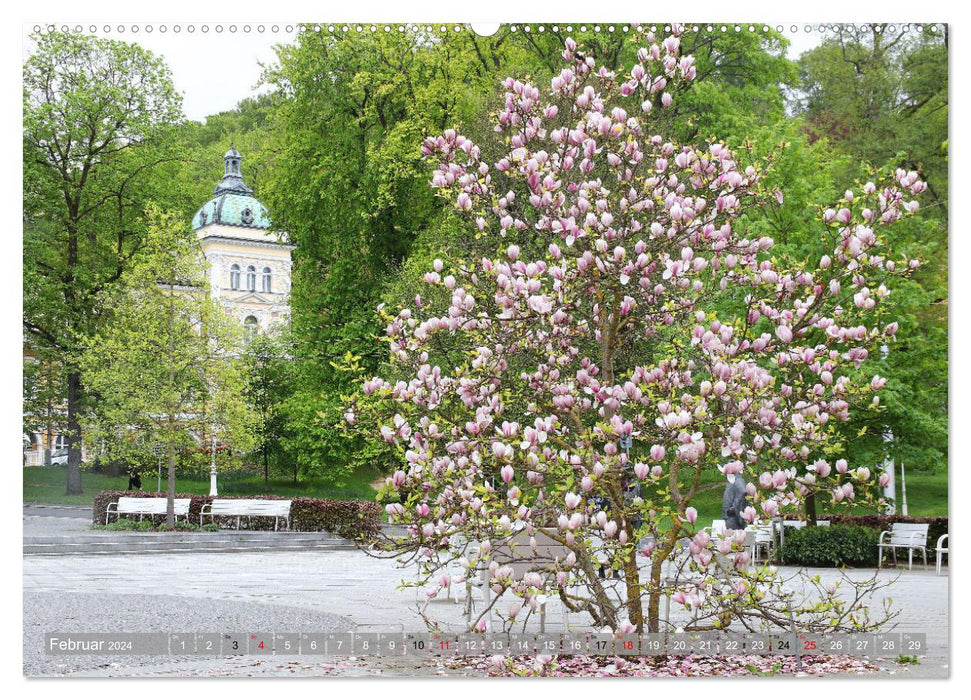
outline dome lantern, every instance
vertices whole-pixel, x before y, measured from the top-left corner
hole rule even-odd
[[[270,229],[270,221],[267,208],[253,196],[253,190],[246,185],[242,177],[241,168],[242,157],[232,144],[224,156],[224,173],[214,189],[214,197],[199,209],[192,221],[192,226],[195,231],[211,224],[220,224],[253,229]]]

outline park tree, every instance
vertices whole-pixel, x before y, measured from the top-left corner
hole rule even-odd
[[[361,460],[361,445],[343,435],[341,394],[351,390],[344,368],[348,357],[373,371],[378,367],[383,352],[375,341],[381,330],[372,312],[388,282],[411,253],[412,243],[422,230],[438,228],[444,208],[426,187],[427,174],[420,149],[421,139],[455,122],[478,122],[487,111],[485,98],[501,77],[501,67],[528,54],[507,35],[482,38],[469,31],[447,33],[410,26],[389,32],[328,32],[325,28],[308,26],[293,45],[279,47],[279,63],[265,78],[280,94],[271,123],[278,147],[261,194],[273,212],[274,222],[295,246],[291,297],[295,388],[288,406],[288,448],[305,471],[339,483]]]
[[[29,347],[38,354],[57,357],[65,372],[63,403],[69,456],[67,494],[82,493],[80,464],[81,430],[86,394],[77,362],[80,346],[96,332],[105,314],[98,302],[120,279],[145,234],[140,222],[146,200],[168,190],[177,157],[166,150],[168,126],[181,119],[181,101],[163,61],[135,44],[52,31],[35,37],[23,69],[24,256],[24,296],[23,323]]]
[[[830,454],[837,427],[886,383],[861,371],[873,350],[898,330],[883,308],[896,283],[918,267],[918,261],[895,255],[887,231],[918,209],[914,197],[926,188],[915,172],[903,170],[848,188],[812,225],[827,253],[799,264],[774,258],[771,237],[751,234],[743,215],[785,197],[762,180],[771,162],[716,140],[701,146],[681,145],[655,130],[655,116],[677,102],[696,74],[694,59],[681,51],[680,27],[663,40],[648,32],[630,68],[610,71],[568,38],[562,68],[545,89],[508,77],[494,130],[504,155],[490,162],[483,146],[452,129],[424,141],[423,154],[436,165],[431,183],[469,227],[495,246],[489,256],[435,260],[425,274],[426,290],[400,311],[384,311],[389,363],[348,400],[347,423],[397,449],[401,466],[386,482],[387,512],[408,534],[389,543],[394,555],[416,562],[429,598],[480,570],[496,598],[469,623],[482,632],[493,614],[507,630],[552,594],[570,611],[587,614],[595,625],[622,631],[659,631],[661,598],[692,611],[691,629],[719,629],[736,622],[748,629],[787,626],[793,614],[807,630],[858,629],[881,623],[864,602],[872,580],[848,594],[805,581],[814,594],[796,602],[769,567],[749,568],[742,530],[713,536],[701,528],[693,502],[705,473],[742,475],[752,505],[741,515],[749,522],[798,511],[809,496],[825,500],[827,507],[879,505],[883,475]],[[519,544],[522,558],[551,542],[563,552],[539,571],[521,575],[489,554]],[[600,562],[620,572],[620,585],[600,579]]]
[[[926,200],[917,216],[895,231],[896,247],[917,250],[928,260],[945,261],[948,257],[948,69],[947,28],[934,25],[872,25],[840,27],[816,48],[803,54],[798,60],[799,78],[792,105],[809,138],[847,156],[841,166],[827,168],[834,176],[858,175],[861,161],[869,171],[899,167],[918,171],[927,185]],[[900,286],[890,302],[901,330],[896,342],[888,343],[870,369],[890,378],[880,410],[856,414],[845,426],[845,442],[852,443],[859,454],[867,454],[874,464],[890,459],[911,469],[936,470],[947,464],[948,385],[947,338],[948,265],[924,265],[912,279]]]
[[[268,492],[271,461],[279,468],[286,459],[288,468],[295,465],[295,457],[288,457],[284,445],[288,423],[284,407],[293,392],[293,380],[291,364],[293,355],[289,334],[285,329],[272,329],[268,332],[254,334],[247,342],[242,356],[248,377],[246,400],[256,420],[254,427],[255,453],[259,455],[264,477],[264,490]],[[297,470],[293,468],[292,475],[296,484]]]
[[[206,262],[191,232],[174,215],[150,209],[146,240],[106,302],[113,310],[111,319],[87,341],[80,363],[86,385],[97,398],[97,424],[91,429],[91,439],[105,445],[109,454],[122,452],[136,432],[143,442],[162,444],[168,469],[168,524],[173,525],[177,456],[218,440],[239,454],[252,448],[253,416],[245,401],[246,377],[240,354],[242,340],[241,329],[209,294]]]

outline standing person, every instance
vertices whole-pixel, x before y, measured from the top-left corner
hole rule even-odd
[[[723,496],[722,515],[727,529],[736,530],[745,528],[745,523],[740,514],[748,507],[745,481],[740,475],[728,474]]]

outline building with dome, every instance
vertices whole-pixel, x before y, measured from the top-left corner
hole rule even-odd
[[[224,174],[216,186],[212,198],[198,210],[191,223],[210,267],[210,287],[212,296],[220,302],[226,312],[252,333],[271,328],[275,324],[288,322],[291,279],[291,251],[295,248],[286,242],[284,234],[271,230],[271,222],[267,208],[253,196],[253,190],[246,185],[241,174],[242,155],[232,146],[224,157]],[[42,465],[46,463],[65,464],[67,457],[67,437],[59,428],[63,406],[52,406],[49,411],[57,420],[47,420],[47,429],[25,433],[23,440],[24,466]],[[82,444],[82,461],[87,460],[87,450]]]
[[[268,329],[274,324],[288,321],[291,278],[291,252],[294,247],[286,242],[284,235],[271,229],[271,222],[267,208],[253,195],[253,190],[245,184],[241,171],[242,156],[232,145],[224,157],[224,174],[214,189],[214,196],[199,209],[192,220],[192,226],[197,235],[201,248],[210,266],[210,286],[213,297],[220,302],[225,310],[251,332]]]

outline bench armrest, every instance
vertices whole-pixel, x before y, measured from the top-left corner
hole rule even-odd
[[[884,536],[887,535],[892,535],[891,531],[882,531],[880,534],[879,541],[878,539],[878,544],[884,544]]]
[[[948,538],[948,534],[943,534],[938,540],[936,546],[937,549],[941,549],[946,545]]]

